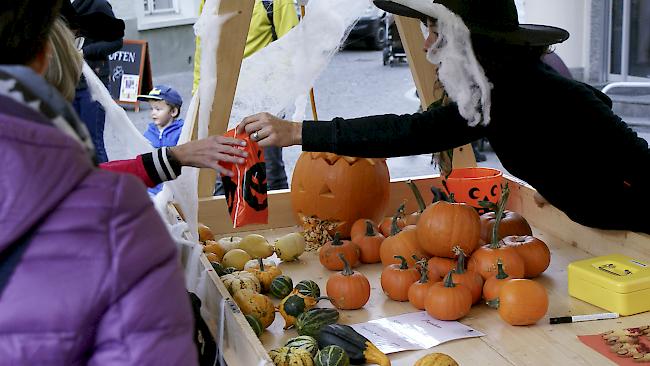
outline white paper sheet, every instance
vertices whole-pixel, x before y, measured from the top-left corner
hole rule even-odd
[[[486,335],[456,321],[444,321],[436,320],[423,311],[391,317],[374,320],[368,322],[350,325],[357,331],[373,343],[381,351],[386,354],[409,350],[416,350],[427,349],[446,342],[457,339],[485,336]]]

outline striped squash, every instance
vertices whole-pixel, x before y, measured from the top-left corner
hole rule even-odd
[[[316,339],[313,337],[305,335],[301,335],[290,339],[285,345],[284,347],[293,348],[299,348],[307,350],[314,357],[318,351],[318,345]]]
[[[262,334],[264,330],[264,328],[259,319],[256,317],[252,315],[246,314],[245,317],[251,327],[258,338]]]
[[[290,294],[293,288],[293,284],[292,280],[289,276],[285,275],[280,275],[275,277],[271,283],[269,291],[272,296],[279,299],[283,299]]]
[[[350,360],[348,356],[344,350],[340,346],[334,345],[330,345],[318,351],[318,352],[314,359],[316,366],[350,366]]]
[[[339,318],[339,313],[336,309],[326,308],[313,308],[297,316],[296,321],[296,327],[299,335],[306,335],[316,337],[321,328],[326,325],[336,323]]]
[[[282,347],[277,349],[269,351],[269,355],[275,366],[313,366],[314,362],[310,353],[304,349],[296,348]]]
[[[295,287],[299,293],[306,296],[310,296],[314,298],[320,297],[321,292],[319,287],[317,283],[311,280],[301,280]]]

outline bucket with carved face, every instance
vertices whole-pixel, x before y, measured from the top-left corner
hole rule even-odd
[[[449,177],[443,181],[449,192],[454,194],[455,201],[465,203],[471,205],[481,214],[487,210],[480,206],[479,202],[484,200],[492,202],[496,204],[500,198],[501,194],[501,186],[503,179],[502,172],[496,169],[481,167],[472,167],[470,168],[459,168],[453,169]]]

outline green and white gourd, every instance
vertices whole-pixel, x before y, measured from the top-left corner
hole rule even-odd
[[[317,366],[350,366],[350,360],[348,356],[344,350],[340,346],[334,345],[330,345],[318,351],[314,359],[314,364]]]

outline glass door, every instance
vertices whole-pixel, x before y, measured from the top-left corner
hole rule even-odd
[[[609,35],[610,43],[608,72],[610,81],[650,81],[650,0],[611,0],[610,5],[610,30]]]

